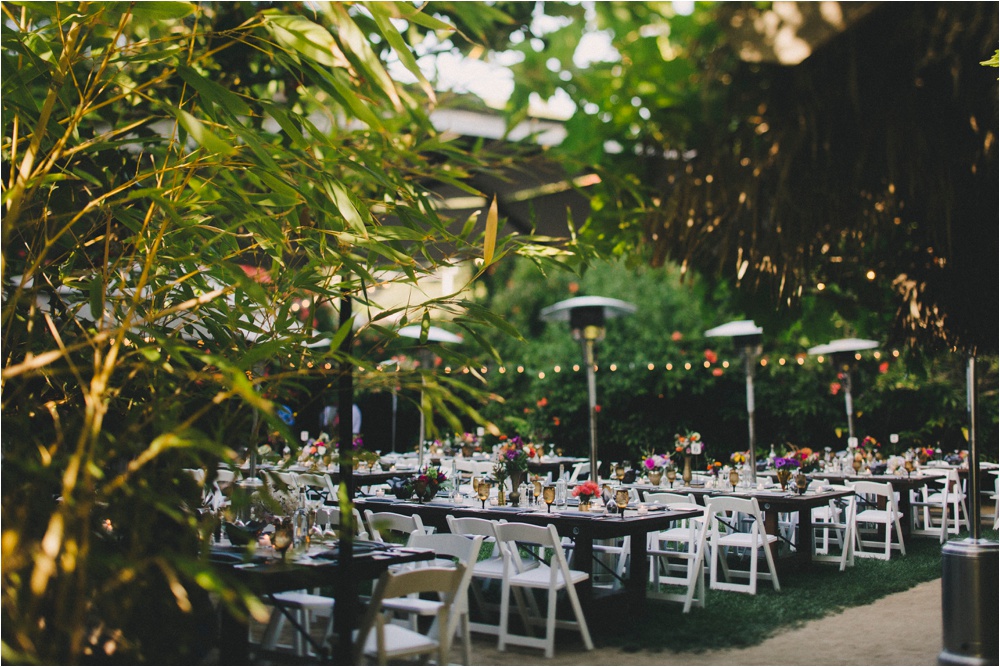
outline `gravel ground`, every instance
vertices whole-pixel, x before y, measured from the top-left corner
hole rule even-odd
[[[591,652],[584,651],[579,641],[557,643],[555,659],[545,660],[541,650],[510,648],[505,652],[497,652],[495,640],[473,638],[473,665],[835,665],[937,665],[942,646],[941,579],[920,584],[907,591],[888,596],[870,605],[851,608],[779,634],[757,646],[741,649],[717,650],[694,653],[652,652],[648,651],[626,652],[616,648],[599,648]],[[452,660],[460,660],[460,652],[454,651]]]

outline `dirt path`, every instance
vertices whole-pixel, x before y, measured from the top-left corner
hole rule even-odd
[[[619,649],[599,648],[592,652],[583,651],[579,641],[559,643],[554,660],[545,660],[541,650],[514,648],[502,653],[497,651],[495,642],[476,638],[473,643],[473,664],[480,665],[777,665],[938,665],[937,658],[942,648],[941,579],[920,584],[907,591],[891,595],[870,605],[852,608],[782,633],[755,647],[694,653],[651,652],[647,651],[625,652]]]

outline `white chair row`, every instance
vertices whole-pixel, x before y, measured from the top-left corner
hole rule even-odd
[[[546,657],[554,656],[556,627],[574,629],[580,633],[587,651],[594,647],[574,586],[588,577],[586,573],[570,569],[555,527],[491,521],[483,519],[447,517],[450,533],[428,534],[420,517],[366,510],[365,515],[374,539],[378,539],[388,529],[403,532],[409,531],[408,546],[432,549],[440,555],[444,553],[457,558],[467,566],[469,577],[482,583],[499,582],[502,591],[497,624],[471,621],[468,600],[470,594],[481,611],[490,612],[480,585],[462,587],[465,597],[457,601],[452,611],[452,636],[460,629],[464,640],[465,660],[471,662],[469,633],[473,631],[497,635],[499,651],[512,644],[543,649]],[[388,609],[409,614],[429,613],[423,601],[401,600],[384,606]],[[568,598],[574,617],[571,621],[557,619],[557,595],[561,590]],[[454,545],[456,538],[474,541],[475,557],[462,560]],[[527,634],[518,634],[510,630],[511,596]],[[547,591],[544,617],[538,602],[530,591],[534,589]],[[479,560],[480,547],[484,542],[494,546],[488,557]],[[538,625],[545,626],[545,637],[535,637],[531,630]]]

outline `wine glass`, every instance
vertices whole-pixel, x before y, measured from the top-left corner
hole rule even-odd
[[[672,468],[667,471],[667,479],[672,490],[673,486],[676,479],[677,471]]]
[[[904,467],[907,473],[908,479],[913,471],[914,471],[915,467],[914,463],[912,459],[907,459],[904,463]]]
[[[550,514],[551,510],[551,507],[555,499],[556,489],[554,485],[548,485],[544,487],[542,493],[542,497],[547,506],[547,510]]]
[[[629,490],[620,487],[615,493],[614,499],[616,504],[623,519],[624,519],[624,514],[629,502],[630,497]]]
[[[733,489],[734,494],[738,484],[740,480],[740,476],[738,471],[736,469],[732,469],[729,473],[729,482]]]
[[[287,551],[292,544],[293,540],[293,530],[290,522],[281,521],[276,525],[272,540],[272,546],[281,554],[283,562],[286,558]]]
[[[485,509],[485,502],[489,499],[490,491],[490,483],[481,480],[477,488],[477,494],[482,503],[482,509]]]
[[[624,479],[625,473],[625,467],[621,464],[616,464],[614,469],[615,471],[615,475],[620,483]]]

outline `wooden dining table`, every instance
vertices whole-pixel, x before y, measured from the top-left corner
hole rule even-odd
[[[418,514],[424,523],[441,531],[448,531],[447,515],[555,526],[560,536],[572,539],[574,544],[571,568],[590,574],[587,580],[577,585],[578,594],[588,619],[606,617],[611,605],[620,602],[628,613],[639,613],[645,605],[649,574],[647,533],[666,530],[679,520],[701,516],[701,511],[673,510],[662,507],[648,508],[646,514],[640,514],[634,509],[625,511],[624,516],[599,512],[582,512],[574,507],[548,512],[542,507],[487,506],[459,504],[441,498],[426,503],[406,502],[384,497],[370,497],[356,500],[357,507],[375,512],[392,512],[409,515]],[[593,584],[596,563],[594,543],[601,540],[615,540],[630,537],[630,568],[619,592],[596,591]]]

